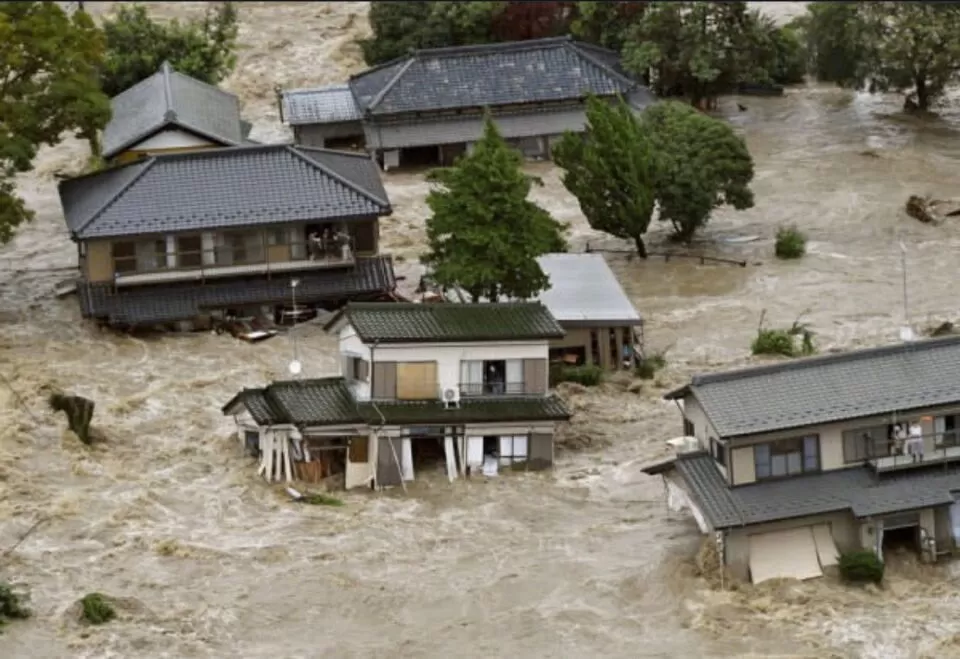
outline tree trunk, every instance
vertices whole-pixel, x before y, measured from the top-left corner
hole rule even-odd
[[[639,256],[644,259],[648,258],[648,254],[646,248],[643,238],[641,234],[638,234],[633,237],[637,251]]]
[[[925,111],[929,110],[930,96],[926,83],[926,76],[922,74],[915,79],[917,102],[917,109],[921,111]]]

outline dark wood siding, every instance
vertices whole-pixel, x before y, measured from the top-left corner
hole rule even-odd
[[[357,223],[350,225],[350,232],[354,241],[354,249],[358,255],[371,255],[376,253],[378,248],[378,222],[374,220]]]
[[[546,393],[548,384],[548,371],[546,359],[523,359],[524,394],[541,394]]]
[[[374,362],[373,367],[373,377],[371,398],[381,400],[392,400],[396,398],[397,384],[397,362]]]
[[[547,433],[539,433],[535,434],[531,434],[529,440],[529,447],[528,468],[532,470],[549,468],[553,465],[554,445],[554,438],[553,434]]]

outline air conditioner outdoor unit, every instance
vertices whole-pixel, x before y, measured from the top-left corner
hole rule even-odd
[[[443,386],[441,389],[442,400],[445,408],[459,408],[460,404],[460,390],[458,386]]]

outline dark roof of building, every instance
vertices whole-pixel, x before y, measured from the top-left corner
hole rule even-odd
[[[569,100],[582,98],[588,95],[608,96],[616,94],[627,96],[642,87],[640,83],[628,77],[618,65],[619,59],[615,52],[577,42],[568,37],[561,37],[526,41],[420,50],[351,77],[349,84],[360,110],[373,115],[384,115],[433,110]]]
[[[870,349],[800,359],[757,367],[695,376],[688,385],[667,394],[668,399],[681,398],[690,392],[695,396],[718,433],[724,438],[845,420],[952,403],[960,401],[960,336],[910,342]]]
[[[132,163],[61,182],[59,191],[67,225],[75,239],[83,239],[254,226],[276,223],[369,217],[389,214],[391,209],[375,163],[368,155],[289,145],[260,145],[154,155]]]
[[[849,510],[856,518],[909,511],[953,503],[953,491],[960,490],[960,471],[944,471],[943,466],[886,476],[877,477],[866,467],[861,466],[780,480],[730,487],[716,467],[711,456],[704,452],[679,455],[672,464],[661,463],[643,471],[650,473],[664,473],[673,468],[681,475],[696,503],[712,526],[719,529]]]
[[[318,426],[362,423],[363,419],[356,403],[342,377],[328,378],[273,382],[265,388],[245,389],[238,394],[221,409],[226,414],[236,414],[239,405],[245,406],[259,426],[290,424],[300,426]]]
[[[358,260],[353,268],[306,271],[273,277],[268,280],[264,276],[209,280],[205,283],[187,282],[176,284],[141,286],[117,289],[112,283],[78,283],[77,290],[83,315],[103,320],[112,325],[121,326],[148,325],[194,319],[209,309],[265,304],[273,305],[290,303],[290,278],[294,276],[300,280],[297,290],[297,302],[307,304],[335,301],[358,297],[377,296],[393,291],[397,285],[391,259],[388,255]]]
[[[504,397],[463,400],[458,408],[446,408],[441,401],[378,402],[356,402],[342,377],[313,380],[275,382],[264,388],[244,389],[222,408],[224,414],[236,414],[241,404],[248,410],[259,426],[290,424],[301,426],[321,426],[364,422],[375,425],[411,425],[479,423],[509,421],[514,422],[556,421],[569,419],[570,414],[563,402],[555,395],[544,397]]]
[[[284,121],[291,125],[297,125],[323,123],[342,123],[361,120],[363,115],[358,107],[348,84],[341,83],[317,88],[288,90],[281,93]]]
[[[340,325],[341,320],[350,324],[363,342],[401,343],[522,340],[550,339],[564,337],[564,331],[546,308],[539,302],[491,303],[464,304],[458,303],[424,304],[414,303],[375,303],[351,302],[338,312],[324,327],[328,330]]]
[[[240,145],[246,137],[240,116],[240,106],[237,96],[173,70],[168,62],[164,62],[159,71],[111,99],[112,117],[103,131],[103,156],[109,158],[131,147],[168,127],[178,128],[224,146]]]

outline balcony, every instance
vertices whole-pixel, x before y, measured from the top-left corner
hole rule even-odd
[[[461,397],[501,396],[516,395],[521,395],[525,393],[525,386],[523,382],[498,382],[474,383],[459,383]]]
[[[889,448],[892,454],[870,458],[867,462],[877,474],[940,465],[946,467],[951,464],[960,461],[960,431],[949,431],[942,433],[922,435],[923,451],[911,453],[910,440],[905,441],[902,453],[898,453]]]
[[[352,266],[355,262],[353,251],[348,249],[335,253],[327,252],[310,259],[306,243],[285,245],[273,245],[264,250],[253,250],[253,254],[225,259],[223,248],[159,254],[152,268],[145,268],[132,257],[114,258],[115,285],[121,286],[192,281],[255,274],[268,275],[307,270],[317,270]],[[168,263],[178,264],[171,267]]]

